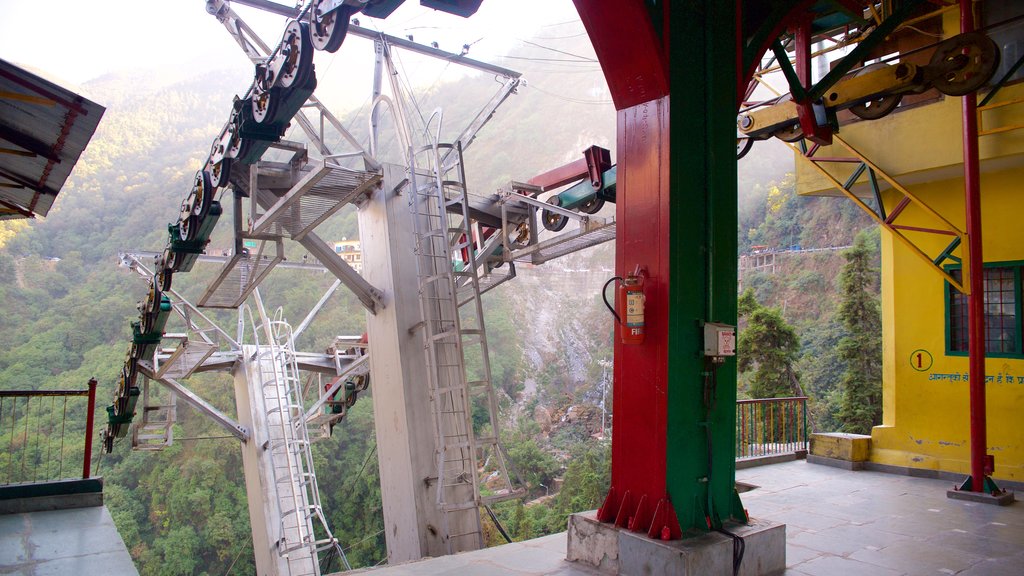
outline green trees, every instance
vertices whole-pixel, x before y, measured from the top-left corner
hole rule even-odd
[[[779,309],[762,306],[757,300],[752,289],[748,288],[740,297],[738,303],[740,316],[746,320],[746,328],[740,330],[738,345],[738,367],[741,373],[753,371],[749,381],[749,395],[755,398],[769,398],[796,395],[803,395],[794,367],[799,349],[799,340],[794,329],[783,318]]]
[[[838,419],[844,432],[868,434],[872,426],[881,422],[881,323],[878,298],[875,294],[878,271],[871,266],[875,248],[869,234],[866,230],[856,237],[854,246],[843,254],[846,260],[840,276],[840,285],[842,296],[837,315],[847,334],[839,341],[838,352],[841,358],[846,361],[846,367],[839,385],[839,396]]]

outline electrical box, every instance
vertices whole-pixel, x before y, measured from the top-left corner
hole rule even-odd
[[[708,357],[721,358],[726,357],[735,356],[736,352],[736,330],[734,326],[708,322],[704,324],[704,355]]]

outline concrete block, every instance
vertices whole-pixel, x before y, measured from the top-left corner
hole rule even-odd
[[[744,554],[740,569],[740,576],[761,576],[781,574],[786,570],[786,525],[768,520],[751,518],[748,525],[727,525],[726,529],[740,536],[744,541]]]
[[[568,524],[566,560],[577,562],[582,562],[609,574],[619,574],[619,528],[611,524],[603,523],[597,520],[595,510],[570,515]]]
[[[681,540],[664,542],[647,538],[645,534],[638,534],[622,531],[619,538],[620,574],[624,576],[645,576],[657,574],[671,574],[680,576],[717,575],[726,576],[732,574],[733,543],[729,537],[718,533],[710,533]]]
[[[646,576],[654,574],[669,574],[681,576],[732,576],[734,546],[732,538],[722,533],[714,532],[668,542],[649,539],[645,534],[633,532],[597,521],[595,511],[570,516],[567,543],[567,560],[585,563],[606,573],[627,576]],[[749,525],[727,524],[727,529],[741,537],[744,542],[744,556],[740,568],[740,576],[766,576],[784,573],[786,565],[785,525],[760,519],[752,519]]]
[[[836,433],[813,433],[811,437],[811,455],[855,462],[867,461],[869,457],[871,437],[867,435]]]
[[[974,492],[967,490],[962,490],[952,489],[947,491],[947,497],[952,499],[1003,506],[1013,503],[1015,499],[1014,492],[1004,491],[997,495],[981,492]]]

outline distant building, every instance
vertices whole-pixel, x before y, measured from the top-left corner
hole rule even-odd
[[[958,238],[950,235],[937,213],[963,231],[966,227],[961,122],[961,98],[929,92],[907,96],[895,114],[879,120],[843,124],[841,136],[915,197],[910,200],[876,174],[877,192],[867,174],[859,173],[851,192],[871,207],[880,199],[885,212],[877,218],[894,224],[910,243],[885,230],[881,242],[881,289],[883,329],[882,424],[873,428],[869,460],[878,464],[969,475],[970,439],[968,404],[968,342],[966,297],[952,282],[962,283],[965,251]],[[988,450],[995,455],[993,477],[1020,482],[1024,479],[1024,439],[1020,425],[1024,404],[1024,344],[1022,324],[1024,293],[1024,229],[1020,224],[1024,198],[1020,193],[1024,173],[1024,83],[1016,82],[1004,87],[980,115],[980,155],[984,270],[971,272],[983,274],[984,289]],[[837,195],[836,188],[811,163],[797,158],[797,193],[808,195]],[[1020,26],[991,34],[1003,52],[1003,63],[991,82],[998,80],[1019,57],[1016,47],[1024,45]],[[1019,3],[983,3],[982,25],[1008,17],[1001,12],[1016,6],[1014,16],[1022,13]],[[948,12],[933,25],[950,37],[959,31],[959,13]],[[857,162],[830,166],[838,183],[852,178]],[[839,144],[818,149],[816,157],[850,157],[850,152]],[[983,88],[977,96],[981,101],[991,89]],[[921,44],[934,41],[919,34]]]
[[[362,273],[362,261],[361,244],[359,240],[350,240],[344,239],[334,243],[334,250],[339,255],[354,269],[358,272]]]

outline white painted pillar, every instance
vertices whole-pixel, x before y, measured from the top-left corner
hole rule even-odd
[[[385,531],[389,562],[394,563],[447,554],[445,522],[437,501],[436,480],[438,464],[434,425],[423,343],[414,242],[414,225],[408,190],[396,191],[395,187],[406,179],[405,167],[385,165],[383,184],[359,210],[360,237],[363,255],[363,277],[384,293],[384,307],[374,315],[367,313],[373,400]],[[447,534],[460,534],[480,529],[478,509],[473,508],[448,515]]]

